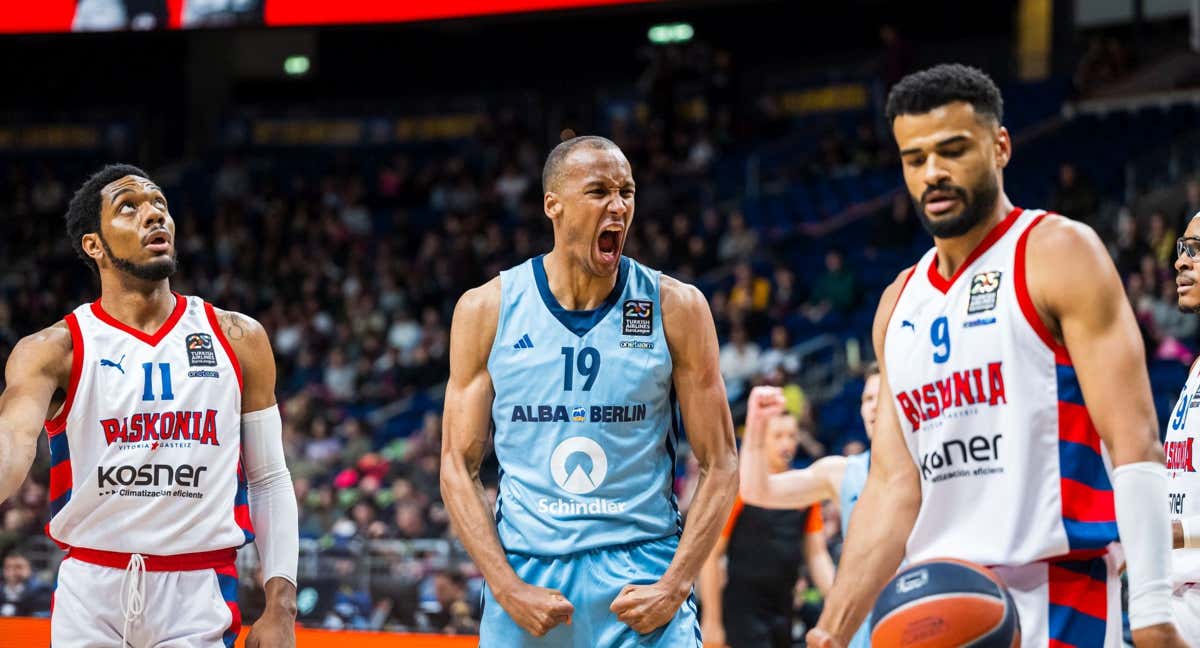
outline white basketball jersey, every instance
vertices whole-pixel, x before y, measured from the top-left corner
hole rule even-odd
[[[949,281],[937,272],[937,250],[932,248],[910,272],[887,327],[884,351],[889,382],[895,398],[903,433],[920,475],[923,501],[906,549],[911,562],[937,557],[953,557],[992,566],[1025,564],[1043,559],[1099,553],[1118,537],[1110,478],[1111,464],[1088,414],[1070,357],[1041,322],[1025,286],[1025,243],[1029,231],[1045,212],[1014,209],[979,245]]]
[[[1200,435],[1200,416],[1192,417],[1190,410],[1200,408],[1200,362],[1193,366],[1168,424],[1165,443],[1166,461],[1169,479],[1168,505],[1172,520],[1200,516],[1200,475],[1197,471],[1197,439]],[[1173,549],[1172,554],[1172,579],[1174,587],[1186,583],[1200,583],[1200,549]]]
[[[241,373],[236,358],[217,323],[213,308],[199,298],[176,295],[176,309],[153,336],[131,328],[107,314],[98,302],[82,305],[65,317],[73,342],[72,372],[66,400],[60,414],[46,423],[51,454],[49,535],[62,546],[163,556],[239,547],[252,539],[244,477],[240,467]]]

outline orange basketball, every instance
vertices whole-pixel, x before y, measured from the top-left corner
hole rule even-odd
[[[987,568],[970,562],[952,559],[937,559],[912,565],[903,570],[887,584],[877,600],[872,613],[871,644],[874,648],[951,648],[968,645],[978,648],[1014,648],[1020,645],[1020,624],[1014,601],[1003,583]]]

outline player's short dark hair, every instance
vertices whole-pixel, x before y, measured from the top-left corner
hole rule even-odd
[[[865,379],[880,374],[880,367],[878,361],[871,361],[863,368],[863,378]]]
[[[562,172],[562,164],[572,151],[581,146],[597,149],[615,148],[619,150],[618,146],[610,140],[601,136],[588,135],[574,137],[566,140],[557,145],[548,156],[543,169],[542,178],[543,192],[549,192]]]
[[[958,101],[966,102],[972,105],[977,115],[992,118],[998,124],[1003,122],[1003,102],[999,89],[991,78],[980,69],[960,64],[942,64],[904,76],[891,90],[886,101],[886,116],[890,124],[899,116],[927,113],[941,106]]]
[[[76,253],[94,273],[99,271],[94,260],[84,252],[81,240],[83,235],[100,231],[101,190],[114,181],[126,176],[136,176],[150,180],[149,175],[138,167],[127,164],[108,164],[88,178],[72,197],[65,215],[67,234]]]

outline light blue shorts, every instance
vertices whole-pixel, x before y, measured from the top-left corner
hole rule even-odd
[[[642,635],[620,622],[609,608],[622,589],[629,584],[653,584],[664,574],[676,551],[679,539],[673,537],[617,547],[593,550],[556,558],[508,554],[508,560],[518,576],[528,584],[560,590],[575,608],[571,625],[561,624],[540,638],[532,636],[517,625],[497,602],[488,588],[484,588],[484,604],[480,634],[480,648],[624,648],[643,647],[666,648],[700,648],[701,638],[694,597],[690,595],[669,623],[648,634]]]

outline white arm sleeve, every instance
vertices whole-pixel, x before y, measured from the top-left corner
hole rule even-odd
[[[277,404],[269,408],[242,415],[242,441],[243,463],[247,479],[250,516],[255,532],[255,544],[259,554],[264,584],[274,577],[281,577],[296,585],[298,556],[298,509],[290,473],[285,462],[282,440],[282,423]]]
[[[1167,479],[1165,465],[1155,462],[1140,462],[1119,466],[1113,472],[1113,487],[1117,521],[1122,546],[1126,555],[1129,586],[1129,615],[1131,630],[1173,621],[1170,599],[1171,593],[1169,576],[1172,541],[1172,527],[1167,506]]]

